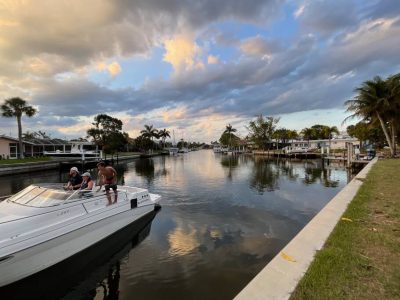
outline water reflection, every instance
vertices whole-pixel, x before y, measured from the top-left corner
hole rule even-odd
[[[149,183],[153,181],[155,177],[155,170],[154,163],[153,159],[149,158],[147,159],[140,159],[135,162],[135,172],[139,175],[146,178]]]
[[[262,194],[266,191],[273,191],[279,188],[278,180],[280,176],[277,166],[273,161],[264,159],[259,159],[255,158],[254,163],[253,171],[250,180],[250,187],[254,189],[259,193]]]
[[[317,182],[319,182],[326,187],[337,187],[339,184],[339,180],[332,180],[331,177],[332,170],[314,166],[312,164],[311,168],[310,166],[306,166],[305,170],[305,174],[304,183],[307,184],[313,184]]]
[[[232,177],[235,169],[238,167],[239,163],[239,157],[235,155],[222,155],[221,158],[221,164],[227,171],[227,178],[232,181]]]
[[[169,172],[166,167],[166,157],[164,156],[160,156],[162,157],[159,157],[157,162],[157,166],[156,167],[154,161],[152,158],[140,159],[135,162],[135,171],[137,175],[144,177],[149,185],[157,178],[159,177],[168,176]]]

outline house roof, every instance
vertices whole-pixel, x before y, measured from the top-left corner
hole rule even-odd
[[[69,144],[69,142],[61,139],[46,139],[32,138],[30,139],[23,139],[23,143],[33,145],[60,145]],[[4,139],[9,140],[15,142],[19,142],[19,139],[4,135],[0,135],[0,139]]]
[[[14,142],[18,142],[19,140],[15,138],[8,136],[4,135],[0,135],[0,139],[4,139],[13,141]]]

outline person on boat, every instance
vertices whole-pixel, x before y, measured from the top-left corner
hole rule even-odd
[[[103,184],[105,187],[107,198],[109,202],[109,205],[117,202],[118,193],[117,192],[117,174],[116,170],[112,167],[110,166],[106,166],[105,162],[99,162],[97,165],[98,170],[99,186],[100,186],[98,190],[99,191],[100,191]],[[113,190],[115,197],[114,202],[112,202],[111,198],[110,189],[114,189]]]
[[[91,174],[88,172],[86,172],[82,174],[82,176],[83,180],[80,187],[80,190],[85,191],[92,191],[94,184],[93,180],[91,178]]]
[[[82,196],[89,197],[93,196],[93,193],[92,193],[94,185],[94,181],[91,178],[91,174],[88,172],[86,172],[82,174],[82,176],[83,180],[79,189],[79,193],[80,192]]]
[[[69,179],[66,186],[64,186],[65,189],[70,190],[76,190],[80,188],[83,179],[79,173],[79,172],[77,167],[72,167],[70,170],[69,175]]]

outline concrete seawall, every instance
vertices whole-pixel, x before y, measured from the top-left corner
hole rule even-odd
[[[355,196],[371,168],[377,161],[376,157],[348,184],[316,215],[268,264],[235,298],[236,300],[253,299],[288,299],[293,291],[313,260],[316,252],[321,249],[348,206]]]
[[[56,169],[60,168],[60,164],[64,164],[73,163],[79,166],[83,163],[77,161],[76,159],[65,159],[64,161],[58,160],[47,161],[43,161],[24,163],[19,163],[3,165],[0,165],[0,176],[11,175],[16,174],[27,173],[37,171]],[[140,158],[139,154],[135,155],[123,156],[113,159],[119,162],[136,159]],[[151,156],[155,156],[159,154],[155,154]]]
[[[14,174],[18,174],[36,171],[39,171],[53,169],[59,168],[59,162],[53,161],[42,161],[38,162],[24,163],[17,164],[1,165],[0,168],[0,176]]]

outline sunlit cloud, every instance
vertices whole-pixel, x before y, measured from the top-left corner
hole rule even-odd
[[[210,64],[218,64],[219,62],[219,58],[217,56],[209,55],[207,59],[207,63]]]
[[[107,64],[103,62],[101,62],[96,65],[96,69],[99,71],[106,71],[110,74],[109,75],[113,77],[119,74],[121,71],[122,70],[120,65],[119,64],[119,63],[114,61],[113,63]]]
[[[201,60],[202,51],[200,47],[193,41],[189,38],[185,36],[179,36],[175,38],[164,41],[164,45],[166,52],[164,55],[163,60],[171,64],[176,72],[180,72],[185,70],[196,69],[200,69],[204,68],[204,64]]]
[[[186,108],[184,107],[180,107],[175,109],[170,109],[162,113],[162,115],[164,122],[168,123],[175,122],[178,120],[184,119],[186,116]]]
[[[19,25],[20,24],[16,21],[3,19],[0,19],[0,27],[14,27]]]
[[[268,56],[272,52],[266,40],[259,36],[255,36],[257,37],[252,37],[245,40],[240,44],[240,50],[245,54],[250,56],[254,56],[263,58]]]

